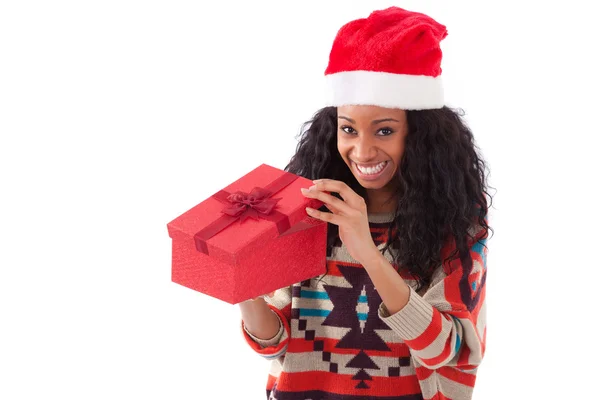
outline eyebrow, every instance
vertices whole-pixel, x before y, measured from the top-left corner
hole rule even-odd
[[[370,123],[373,125],[376,125],[383,122],[390,122],[388,121],[401,122],[397,120],[392,118],[385,118],[383,119],[374,120]],[[342,116],[338,116],[338,119],[343,119],[355,124],[356,122],[352,119],[348,117]]]

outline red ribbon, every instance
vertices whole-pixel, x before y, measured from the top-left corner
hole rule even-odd
[[[249,194],[244,192],[238,191],[228,196],[227,199],[232,205],[222,210],[222,212],[228,215],[241,218],[240,222],[244,222],[246,219],[251,218],[258,220],[259,213],[261,214],[268,215],[272,212],[280,198],[276,199],[270,199],[271,193],[268,191],[259,187],[255,187]]]
[[[280,212],[275,210],[276,205],[280,198],[274,199],[271,196],[286,187],[299,177],[286,171],[283,175],[264,188],[256,187],[249,193],[238,191],[234,193],[229,193],[222,190],[211,196],[227,206],[220,211],[224,214],[215,221],[199,231],[194,236],[195,244],[197,250],[208,255],[207,241],[218,233],[238,220],[242,223],[249,218],[257,219],[260,218],[274,222],[280,234],[290,229],[290,222],[288,216]]]

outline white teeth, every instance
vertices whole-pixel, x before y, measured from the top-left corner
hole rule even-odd
[[[355,164],[361,173],[370,175],[379,173],[385,166],[387,162],[385,161],[381,163],[380,163],[373,167],[362,167],[357,164]]]

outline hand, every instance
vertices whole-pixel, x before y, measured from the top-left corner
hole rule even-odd
[[[324,203],[331,213],[323,212],[311,208],[307,208],[308,215],[314,218],[334,224],[338,226],[340,239],[344,244],[353,258],[364,265],[364,261],[372,259],[379,252],[371,236],[367,214],[367,209],[365,200],[355,192],[345,183],[337,180],[323,179],[312,181],[316,184],[308,189],[301,188],[302,193],[307,197],[317,199]],[[325,192],[334,192],[339,193],[343,200],[335,197]]]

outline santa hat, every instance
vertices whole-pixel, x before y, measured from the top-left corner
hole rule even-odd
[[[352,21],[344,25],[338,32],[331,49],[329,63],[325,73],[328,95],[328,106],[351,105],[375,105],[385,107],[415,110],[440,108],[444,106],[444,98],[441,77],[441,66],[442,54],[439,42],[447,36],[446,28],[427,15],[409,11],[396,7],[391,7],[386,9],[372,12],[368,17]]]

